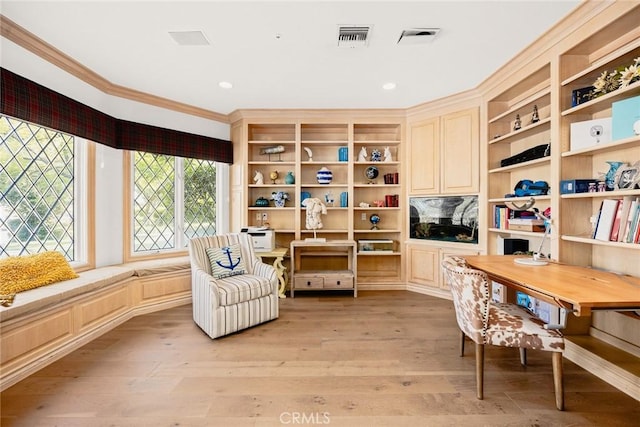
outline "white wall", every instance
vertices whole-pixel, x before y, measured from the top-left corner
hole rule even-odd
[[[6,69],[107,114],[117,118],[226,140],[230,139],[230,125],[152,106],[137,102],[107,95],[10,41],[1,37],[0,64]],[[95,190],[96,210],[95,220],[96,228],[96,266],[102,266],[121,263],[123,259],[123,245],[122,241],[123,229],[123,152],[97,143],[96,156],[96,186]],[[220,223],[219,231],[224,232],[228,226],[228,217],[224,209],[219,209]],[[224,207],[228,202],[228,189],[223,187],[221,200]],[[219,173],[228,173],[228,167],[223,167]],[[218,183],[228,183],[228,178]]]

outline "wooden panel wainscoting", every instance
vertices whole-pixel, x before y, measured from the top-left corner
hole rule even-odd
[[[191,303],[191,283],[190,268],[177,271],[139,277],[133,276],[102,288],[86,292],[78,296],[42,309],[30,314],[21,315],[3,322],[0,343],[1,378],[0,391],[23,379],[69,353],[92,341],[117,326],[136,316]]]

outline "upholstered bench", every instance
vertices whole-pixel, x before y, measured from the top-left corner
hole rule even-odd
[[[191,302],[190,263],[188,256],[174,258],[147,260],[97,268],[79,273],[77,278],[59,282],[18,293],[10,306],[0,308],[0,391],[96,338],[136,315],[157,311]]]

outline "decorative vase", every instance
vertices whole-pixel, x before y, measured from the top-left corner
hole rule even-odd
[[[285,204],[286,200],[282,199],[280,200],[274,200],[275,207],[281,208],[285,206]]]
[[[330,184],[332,180],[333,176],[331,171],[327,168],[326,167],[322,167],[317,173],[316,177],[319,184]]]
[[[285,184],[294,184],[295,182],[295,178],[292,171],[291,173],[291,171],[287,173],[284,179]]]
[[[606,163],[610,166],[609,170],[606,174],[605,177],[606,191],[613,191],[615,188],[615,181],[616,173],[619,167],[624,164],[624,162],[614,161],[607,161]]]

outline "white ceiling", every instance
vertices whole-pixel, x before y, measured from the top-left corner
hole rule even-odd
[[[572,10],[580,2],[567,0],[437,1],[243,1],[63,1],[1,0],[2,14],[113,83],[227,115],[239,108],[405,108],[475,87]],[[337,48],[337,25],[372,25],[368,47],[352,49]],[[417,27],[439,27],[441,31],[433,43],[404,45],[396,43],[403,30]],[[206,46],[178,46],[168,32],[201,30],[212,44]],[[234,87],[228,91],[218,86],[219,81],[230,81]],[[395,81],[397,89],[385,92],[381,85]]]

